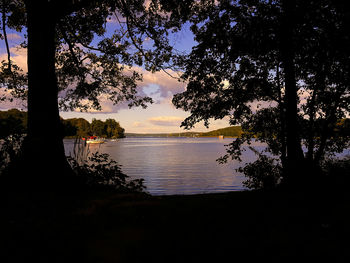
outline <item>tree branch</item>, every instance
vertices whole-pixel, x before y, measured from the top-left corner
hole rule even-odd
[[[59,19],[74,12],[78,11],[83,8],[84,8],[93,3],[97,3],[97,1],[95,0],[53,0],[52,3],[52,9],[54,10],[57,17]]]
[[[58,26],[62,35],[64,40],[65,40],[68,45],[69,50],[73,58],[74,63],[75,63],[77,68],[80,68],[81,64],[81,62],[77,57],[75,54],[74,49],[72,48],[74,48],[71,42],[68,38],[65,32],[65,31],[62,26],[61,23],[58,23]]]
[[[12,73],[11,64],[11,56],[8,41],[6,29],[6,5],[5,0],[2,0],[2,26],[4,38],[5,43],[7,52],[8,62],[8,69],[10,73]]]
[[[131,13],[130,13],[124,0],[121,0],[122,5],[124,10],[124,12],[126,15],[126,22],[127,30],[133,43],[133,44],[136,48],[142,55],[145,59],[147,61],[156,67],[158,67],[166,74],[172,78],[177,80],[181,79],[179,77],[175,77],[168,72],[161,66],[159,66],[147,57],[143,50],[135,41],[133,32],[130,29],[130,24],[129,19],[133,20],[131,22],[132,24],[136,24],[133,18]],[[143,31],[147,36],[148,37],[152,39],[152,36],[148,33],[147,29],[142,26],[140,26]],[[117,17],[118,21],[120,20]]]
[[[2,0],[2,26],[4,38],[5,43],[6,47],[8,63],[8,70],[10,75],[11,75],[14,87],[17,87],[17,81],[14,73],[12,70],[11,55],[8,40],[6,29],[6,5],[5,0]]]

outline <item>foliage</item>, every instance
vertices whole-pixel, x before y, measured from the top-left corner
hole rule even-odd
[[[5,138],[11,135],[19,134],[23,134],[26,132],[27,120],[27,116],[26,112],[20,111],[16,109],[10,109],[12,110],[4,111],[0,111],[0,139]]]
[[[166,23],[168,17],[161,14],[157,1],[150,4],[143,0],[123,1],[113,1],[109,0],[99,1],[55,1],[31,3],[27,1],[13,1],[3,0],[2,11],[3,22],[0,27],[4,33],[0,34],[0,38],[7,41],[6,28],[20,32],[26,31],[28,12],[32,12],[33,8],[42,8],[43,12],[50,13],[53,7],[56,14],[49,18],[54,20],[56,44],[55,63],[58,88],[60,92],[59,103],[61,109],[66,110],[81,109],[79,110],[101,109],[100,100],[102,96],[116,104],[125,101],[131,106],[139,106],[146,107],[146,104],[152,102],[151,98],[140,96],[137,90],[137,83],[142,80],[142,74],[134,68],[135,65],[140,66],[144,65],[147,70],[154,71],[162,69],[162,64],[169,62],[172,49],[166,37],[168,28],[177,25]],[[14,95],[23,94],[22,98],[26,95],[27,85],[27,75],[10,59],[11,55],[8,48],[8,61],[4,60],[0,69],[0,86],[6,89],[10,89]],[[27,48],[27,39],[20,46]]]
[[[5,40],[8,56],[0,68],[0,86],[20,94],[32,94],[28,97],[31,117],[28,134],[37,142],[42,132],[41,108],[45,108],[45,122],[56,141],[60,141],[57,97],[59,93],[59,106],[65,110],[76,110],[101,109],[100,98],[106,98],[114,103],[126,102],[130,106],[145,106],[153,100],[137,92],[137,83],[143,79],[137,67],[143,67],[152,72],[172,67],[183,71],[182,80],[187,83],[186,91],[174,97],[173,102],[176,106],[192,113],[181,125],[190,129],[196,122],[203,121],[208,126],[210,119],[221,119],[229,115],[231,125],[240,124],[247,132],[231,144],[228,151],[232,158],[239,159],[241,144],[250,142],[257,133],[260,140],[268,144],[267,151],[279,155],[282,167],[296,172],[297,159],[312,166],[319,165],[327,154],[340,151],[349,145],[349,137],[337,135],[337,122],[349,115],[350,96],[349,81],[350,63],[349,8],[344,1],[320,0],[305,1],[301,0],[286,1],[243,0],[233,1],[222,0],[182,1],[145,0],[117,1],[59,0],[45,1],[13,1],[3,0],[1,38]],[[26,75],[12,63],[6,36],[6,27],[20,32],[25,26],[32,43],[28,47],[28,63],[31,62],[27,89]],[[191,53],[174,56],[173,49],[169,43],[169,33],[175,32],[188,21],[197,43]],[[63,145],[52,148],[52,154],[63,155]],[[101,122],[95,122],[94,128],[98,134],[103,131]],[[43,50],[50,51],[47,56],[39,57]],[[45,100],[41,100],[43,93],[49,94]],[[307,149],[306,155],[302,151],[302,143]],[[102,132],[111,134],[111,129]],[[53,152],[58,148],[61,152]]]
[[[113,119],[108,119],[104,121],[93,119],[91,124],[86,120],[82,118],[62,119],[61,117],[61,122],[63,126],[63,135],[67,137],[82,137],[93,136],[93,135],[110,138],[124,138],[124,128],[121,127],[119,123]],[[27,112],[14,109],[6,111],[0,111],[0,138],[5,138],[10,135],[17,134],[25,134],[27,131]],[[47,133],[44,130],[43,133]]]
[[[19,32],[29,32],[27,28],[29,15],[38,7],[45,13],[55,13],[47,18],[54,23],[55,37],[55,68],[59,93],[59,105],[62,110],[72,110],[79,109],[83,111],[91,109],[101,110],[100,98],[104,98],[115,103],[125,102],[130,106],[139,106],[146,107],[147,103],[151,103],[153,99],[144,96],[137,91],[137,85],[142,79],[142,75],[136,66],[142,66],[152,72],[165,69],[170,67],[172,49],[167,38],[169,31],[177,31],[180,25],[167,15],[174,5],[161,1],[148,1],[144,0],[122,1],[105,0],[101,1],[75,1],[69,0],[39,1],[33,2],[22,0],[14,1],[4,0],[2,11],[3,22],[0,27],[4,33],[0,34],[0,38],[7,41],[6,30],[10,29]],[[15,64],[8,48],[8,61],[4,60],[0,69],[0,86],[11,90],[13,95],[22,94],[23,99],[27,94],[27,74]],[[27,37],[24,33],[25,41],[19,46],[28,48]],[[173,13],[171,17],[176,17]]]
[[[21,153],[21,149],[24,138],[24,134],[12,134],[0,140],[0,175],[7,168],[8,168],[11,163],[16,163],[17,160]]]
[[[105,138],[106,137],[111,138],[123,138],[125,137],[124,133],[125,129],[121,127],[120,124],[113,119],[106,119],[106,120],[104,123],[104,134],[106,134]]]
[[[256,152],[251,146],[250,148],[258,155],[258,159],[255,162],[246,164],[246,166],[238,168],[237,170],[242,173],[247,177],[247,180],[243,182],[243,185],[250,189],[272,189],[276,187],[280,182],[282,178],[282,167],[275,158],[269,157],[260,153]]]
[[[5,96],[10,89],[15,93],[27,95],[28,114],[27,137],[23,160],[27,160],[27,164],[35,163],[36,149],[43,147],[48,139],[55,146],[48,148],[45,162],[67,174],[72,174],[65,160],[61,125],[59,115],[59,110],[75,110],[86,111],[91,109],[102,110],[101,101],[109,101],[114,104],[123,103],[129,107],[136,106],[146,107],[153,100],[137,88],[142,79],[141,72],[145,69],[153,72],[167,69],[172,62],[171,57],[172,48],[167,38],[169,32],[175,31],[179,24],[171,22],[168,10],[161,9],[160,1],[137,0],[125,1],[104,0],[100,1],[80,0],[39,0],[35,1],[25,0],[3,0],[1,11],[2,18],[0,38],[6,42],[7,57],[0,66],[0,88],[5,89]],[[28,74],[14,64],[6,32],[9,30],[21,33],[25,40],[19,47],[26,48]],[[110,128],[104,133],[108,136],[122,136],[122,129]],[[71,124],[66,130],[74,134],[74,128]],[[41,175],[45,176],[46,170],[41,166]]]
[[[102,187],[119,191],[141,192],[144,188],[143,184],[143,180],[127,180],[127,176],[121,172],[120,168],[115,161],[109,160],[107,155],[95,153],[91,156],[85,155],[82,151],[78,151],[73,155],[77,158],[68,158],[74,170],[83,185],[87,184],[94,187]],[[1,136],[0,147],[0,173],[6,173],[7,170],[19,165],[19,161],[22,155],[22,147],[26,132],[27,112],[12,109],[8,111],[0,111],[0,132]],[[83,119],[71,119],[65,120],[61,119],[65,131],[69,135],[88,135],[95,130],[90,130],[90,123]],[[102,122],[107,129],[111,127],[116,130],[111,130],[111,135],[122,136],[124,131],[115,120],[110,119],[105,122]],[[11,170],[9,176],[14,177]],[[40,169],[40,164],[38,164],[36,169]],[[41,156],[36,156],[39,160]],[[43,133],[48,132],[45,129]],[[120,131],[117,135],[118,128]]]
[[[77,140],[74,147],[74,151],[67,159],[77,177],[79,183],[79,187],[87,186],[94,189],[110,190],[122,193],[137,192],[144,192],[145,188],[143,179],[129,179],[127,175],[122,172],[121,167],[117,162],[111,159],[108,154],[104,154],[96,152],[92,153]],[[18,165],[18,161],[22,153],[22,145],[25,138],[22,134],[16,134],[15,135],[11,135],[0,141],[0,175],[7,174],[6,170],[14,166]],[[9,175],[13,177],[14,175],[10,173]],[[71,180],[75,180],[75,178],[71,178]]]
[[[103,154],[98,152],[92,153],[85,149],[81,149],[76,151],[74,155],[67,158],[74,172],[82,182],[90,187],[100,189],[110,189],[114,191],[121,192],[143,192],[145,188],[143,183],[144,179],[136,179],[130,180],[127,175],[122,172],[121,167],[117,162],[111,159],[108,154]]]
[[[200,138],[202,135],[203,137],[208,136],[217,136],[221,135],[231,137],[240,137],[242,133],[242,129],[241,126],[230,126],[232,127],[221,128],[223,129],[218,129],[213,131],[202,133],[199,134]]]
[[[79,137],[96,136],[110,138],[123,138],[125,137],[124,133],[125,129],[121,127],[119,123],[113,119],[108,119],[104,121],[93,119],[91,124],[86,120],[82,118],[75,118],[71,119],[61,120],[64,127],[65,132],[65,136],[70,137],[74,137],[78,136]]]
[[[2,22],[0,25],[0,40],[5,42],[5,45],[7,53],[7,60],[0,61],[0,91],[4,90],[0,94],[0,102],[7,100],[11,101],[15,98],[25,99],[27,93],[27,73],[17,65],[11,60],[10,49],[7,36],[7,27],[15,30],[21,32],[26,22],[26,18],[24,15],[24,3],[21,1],[3,0],[1,4],[1,18]],[[18,46],[25,46],[24,42]]]
[[[228,146],[228,154],[220,160],[240,159],[242,143],[249,143],[256,135],[259,141],[267,143],[267,151],[280,157],[280,163],[286,172],[291,169],[298,174],[296,164],[314,165],[319,166],[325,155],[347,148],[350,143],[348,136],[340,136],[336,129],[338,121],[345,118],[350,112],[350,88],[349,83],[350,61],[349,49],[343,47],[350,46],[349,27],[349,9],[339,1],[298,1],[258,1],[209,1],[199,1],[186,16],[191,25],[191,29],[197,42],[189,55],[179,56],[177,61],[180,67],[184,68],[183,80],[187,82],[187,90],[174,96],[173,102],[177,108],[181,108],[192,113],[182,124],[185,128],[192,128],[196,122],[203,121],[208,126],[210,119],[221,119],[229,115],[231,125],[241,124],[243,130],[248,131]],[[308,148],[305,155],[302,151],[302,143]],[[293,13],[292,21],[285,19]],[[294,168],[287,162],[294,160]],[[266,163],[272,163],[266,159],[261,159]]]
[[[65,120],[62,119],[61,121],[64,127],[64,135],[70,137],[86,137],[90,135],[90,123],[86,120],[82,118],[73,118]]]

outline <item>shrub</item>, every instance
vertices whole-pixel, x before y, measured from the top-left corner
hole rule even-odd
[[[257,155],[258,155],[258,159],[254,162],[246,164],[245,167],[241,167],[237,169],[237,170],[245,175],[248,179],[242,184],[249,189],[272,189],[276,187],[280,183],[282,179],[282,169],[281,165],[277,161],[277,160],[271,157],[264,155],[256,150],[252,147],[248,147]]]
[[[238,170],[243,173],[249,179],[245,181],[244,180],[243,185],[250,189],[271,189],[276,187],[279,183],[281,179],[281,166],[275,163],[275,159],[268,157],[264,155],[260,155],[258,159],[254,162],[248,164],[244,167],[239,168]]]
[[[144,192],[145,188],[143,179],[138,179],[130,180],[127,175],[122,172],[120,165],[118,165],[116,161],[112,160],[108,154],[97,153],[91,153],[87,147],[83,146],[76,139],[72,156],[67,156],[67,159],[77,178],[72,178],[72,185],[77,186],[77,187],[86,185],[91,188],[102,189],[106,190],[108,189],[119,192]],[[0,173],[5,180],[6,175],[13,177],[15,175],[11,169],[12,168],[17,166],[20,159],[24,137],[23,135],[11,135],[0,141]],[[68,184],[71,182],[65,182]]]
[[[0,174],[2,174],[9,166],[9,165],[17,160],[20,155],[21,151],[22,144],[24,139],[24,135],[22,134],[13,134],[6,137],[0,141]]]
[[[78,146],[79,150],[74,150],[74,156],[66,156],[74,172],[83,183],[94,188],[108,189],[123,193],[132,192],[144,192],[145,188],[144,183],[144,179],[135,179],[131,180],[127,175],[122,172],[121,167],[116,161],[112,160],[108,154],[99,152],[91,153],[87,147],[83,146]],[[81,147],[87,148],[85,149]]]

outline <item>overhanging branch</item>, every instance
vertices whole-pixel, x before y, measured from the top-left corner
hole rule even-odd
[[[8,69],[10,73],[12,73],[11,64],[11,56],[8,41],[6,29],[6,5],[5,0],[2,0],[2,26],[4,38],[5,43],[6,47],[7,54],[8,60]]]

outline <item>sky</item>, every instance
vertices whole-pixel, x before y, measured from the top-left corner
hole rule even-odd
[[[146,110],[140,107],[136,107],[129,109],[126,104],[114,105],[112,103],[102,99],[102,111],[98,112],[94,111],[81,113],[77,111],[69,112],[60,112],[61,117],[65,119],[72,118],[83,118],[91,122],[94,118],[102,120],[110,118],[114,119],[120,123],[127,133],[174,133],[187,131],[180,127],[181,122],[190,115],[189,113],[175,107],[171,102],[174,94],[184,91],[186,86],[185,84],[178,81],[162,71],[154,73],[148,72],[144,69],[140,67],[135,67],[136,70],[143,73],[143,81],[138,84],[138,88],[141,93],[144,93],[153,98],[154,104],[149,104]],[[12,59],[18,65],[25,71],[27,71],[27,53],[25,49],[18,49],[19,44],[24,40],[23,34],[8,30],[8,37]],[[195,43],[191,31],[186,27],[174,36],[172,41],[176,49],[183,51],[189,51]],[[208,130],[202,123],[198,123],[191,131],[196,131],[196,132],[212,130],[222,128],[229,126],[228,119],[211,121]],[[6,110],[12,108],[19,108],[25,110],[25,103],[18,101],[11,102],[0,102],[0,110]],[[0,61],[7,59],[5,42],[0,40]],[[167,72],[172,75],[177,75],[171,70]],[[112,20],[109,25],[113,27]]]

